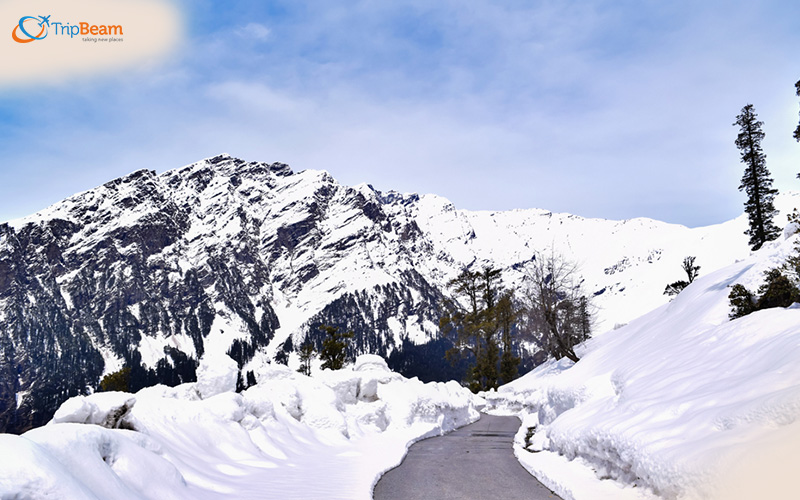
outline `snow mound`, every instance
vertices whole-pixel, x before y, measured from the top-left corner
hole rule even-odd
[[[157,385],[132,394],[111,392],[73,398],[64,403],[50,424],[18,436],[0,435],[0,498],[139,499],[256,499],[268,492],[271,497],[286,499],[370,499],[374,484],[383,472],[399,464],[411,442],[455,429],[480,418],[475,408],[478,399],[457,384],[425,384],[389,371],[384,360],[376,356],[359,356],[353,368],[335,371],[325,370],[311,378],[280,365],[266,365],[256,373],[257,384],[239,394],[235,393],[236,363],[223,358],[205,359],[198,370],[198,382],[171,388]]]
[[[236,390],[237,377],[239,372],[239,368],[235,360],[224,354],[218,354],[214,355],[210,353],[204,356],[200,361],[197,371],[197,382],[195,387],[200,397],[203,399],[226,392],[231,392]]]
[[[517,437],[516,448],[521,462],[566,499],[691,498],[734,498],[720,494],[735,478],[740,485],[744,477],[734,478],[727,473],[776,433],[800,421],[800,310],[793,308],[763,310],[730,322],[728,288],[736,282],[756,290],[766,270],[779,266],[793,250],[796,236],[767,246],[749,258],[697,279],[670,303],[618,329],[588,341],[579,363],[551,362],[485,396],[492,411],[519,413],[524,425]],[[585,481],[564,479],[584,475]],[[749,477],[749,482],[760,483],[760,477]],[[596,471],[588,476],[579,469]],[[792,463],[800,465],[795,453]]]
[[[109,428],[118,428],[121,421],[128,413],[135,403],[136,398],[132,394],[121,392],[105,392],[95,394],[90,397],[82,396],[73,397],[65,402],[56,412],[51,423],[69,423],[94,424]]]
[[[381,356],[369,354],[364,354],[359,356],[358,356],[354,365],[354,371],[381,371],[390,372],[387,362]]]

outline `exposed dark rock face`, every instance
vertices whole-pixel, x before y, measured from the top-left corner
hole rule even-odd
[[[174,385],[193,380],[199,359],[207,352],[227,353],[240,364],[240,388],[252,383],[260,363],[296,361],[298,348],[307,339],[321,346],[321,323],[355,332],[349,354],[372,353],[384,355],[400,373],[427,379],[459,377],[464,365],[451,369],[441,358],[450,345],[437,334],[442,299],[451,294],[448,283],[463,269],[502,268],[504,285],[521,293],[525,264],[555,241],[570,260],[584,262],[585,290],[596,295],[601,309],[608,303],[617,314],[625,297],[635,296],[642,313],[664,301],[662,249],[679,239],[675,227],[648,220],[620,222],[585,219],[537,210],[501,212],[466,212],[435,195],[382,193],[367,185],[344,187],[323,171],[293,172],[286,164],[249,162],[223,155],[160,174],[144,169],[69,198],[27,218],[0,224],[0,431],[18,432],[46,422],[65,398],[97,389],[101,375],[129,366],[131,391],[155,383]],[[684,244],[673,255],[699,255],[698,249]],[[655,241],[629,249],[631,241]],[[615,273],[602,272],[616,261]]]
[[[192,194],[201,192],[216,178],[236,179],[231,170],[214,171],[212,166],[229,165],[234,161],[224,156],[189,169],[184,179],[179,175],[160,177],[145,169],[62,202],[33,220],[0,227],[0,430],[19,432],[46,422],[60,403],[69,397],[95,389],[109,359],[132,367],[131,389],[158,382],[173,385],[194,379],[196,360],[204,353],[205,343],[220,309],[241,319],[255,347],[266,347],[280,323],[261,289],[269,283],[268,262],[259,255],[258,235],[244,231],[233,240],[206,241],[193,246],[204,254],[194,262],[186,262],[185,250],[192,245],[189,232],[196,222],[200,200],[196,197],[177,198],[172,187]],[[287,175],[286,165],[255,165],[254,171]],[[148,351],[142,352],[148,339],[155,341]],[[238,214],[246,229],[248,214]]]
[[[351,354],[367,352],[389,355],[412,330],[425,341],[434,335],[442,291],[413,269],[422,234],[416,224],[385,210],[387,201],[401,205],[408,202],[399,194],[386,199],[372,189],[359,191],[339,185],[327,173],[310,171],[294,174],[286,164],[249,163],[223,155],[160,175],[144,169],[72,197],[29,218],[0,225],[0,431],[17,432],[45,423],[66,398],[97,389],[101,375],[113,366],[129,366],[131,390],[155,383],[174,385],[194,379],[197,361],[211,345],[224,349],[244,368],[259,352],[264,353],[282,324],[275,309],[276,295],[285,309],[300,309],[307,320],[277,340],[272,355],[284,359],[307,337],[320,342],[318,326],[324,322],[356,332]]]

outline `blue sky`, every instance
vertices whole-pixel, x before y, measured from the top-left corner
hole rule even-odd
[[[61,199],[143,167],[161,172],[224,152],[249,160],[288,162],[294,169],[326,169],[343,184],[372,183],[377,189],[440,194],[461,208],[496,210],[533,207],[603,218],[649,217],[694,226],[721,222],[741,214],[744,195],[737,190],[742,173],[732,124],[743,105],[753,102],[767,134],[763,145],[778,189],[800,189],[800,146],[791,137],[800,109],[793,85],[800,77],[800,5],[795,1],[731,2],[697,1],[490,1],[486,0],[232,1],[187,0],[176,3],[185,23],[183,41],[167,58],[152,64],[67,82],[0,88],[0,221],[27,215]]]

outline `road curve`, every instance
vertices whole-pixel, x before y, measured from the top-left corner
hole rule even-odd
[[[545,487],[520,465],[513,452],[513,438],[520,425],[519,418],[494,416],[483,414],[480,420],[444,436],[426,439],[411,446],[407,455],[401,465],[387,472],[377,483],[373,492],[373,500],[554,500],[560,498]]]

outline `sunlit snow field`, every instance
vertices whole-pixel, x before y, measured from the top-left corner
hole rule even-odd
[[[800,439],[800,305],[764,310],[730,322],[729,286],[739,282],[754,291],[762,283],[765,270],[780,266],[794,249],[796,226],[791,226],[778,241],[769,243],[746,259],[697,279],[671,302],[621,328],[591,339],[579,353],[582,361],[574,365],[566,360],[548,363],[486,397],[492,412],[520,414],[524,421],[516,440],[516,453],[523,464],[565,499],[590,500],[732,498],[798,498],[792,480],[800,459],[797,452]],[[528,428],[536,428],[526,451],[525,438]]]

